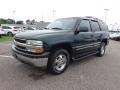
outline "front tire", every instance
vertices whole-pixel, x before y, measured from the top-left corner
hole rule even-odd
[[[70,57],[68,51],[64,49],[56,49],[58,50],[54,50],[52,51],[47,64],[47,68],[50,73],[53,74],[57,75],[63,73],[67,68],[69,64]]]
[[[98,54],[96,54],[100,57],[104,56],[106,49],[106,44],[103,42],[102,42],[98,51]]]

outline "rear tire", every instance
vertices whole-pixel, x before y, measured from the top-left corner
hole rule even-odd
[[[47,64],[47,70],[52,74],[58,75],[59,74],[63,73],[67,68],[69,64],[70,58],[68,51],[64,49],[56,49],[58,50],[54,50],[52,51]]]
[[[103,42],[102,42],[99,49],[98,50],[97,56],[101,57],[104,56],[106,49],[106,44]]]

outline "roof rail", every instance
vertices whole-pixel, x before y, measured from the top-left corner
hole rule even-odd
[[[84,16],[88,18],[94,18],[91,16]]]
[[[98,18],[95,18],[91,16],[85,16],[86,18],[90,18],[96,20],[104,22],[104,21]]]
[[[87,18],[96,19],[94,20],[99,20],[101,19],[90,16],[84,16]]]

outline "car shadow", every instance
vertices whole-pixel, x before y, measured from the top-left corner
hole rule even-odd
[[[27,73],[27,77],[32,78],[34,80],[44,79],[45,76],[50,74],[47,72],[46,66],[44,66],[36,67],[25,64],[19,63],[20,64],[16,66],[18,67],[16,67],[18,72],[22,73],[26,75]]]
[[[42,66],[40,67],[31,67],[33,68],[33,72],[32,72],[27,76],[35,80],[44,79],[46,78],[44,77],[50,74],[47,72],[46,66]]]

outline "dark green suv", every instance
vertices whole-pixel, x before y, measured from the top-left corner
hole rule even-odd
[[[108,28],[106,24],[101,20],[96,18],[88,17],[69,17],[71,18],[66,18],[58,19],[51,23],[43,30],[30,31],[28,32],[20,33],[15,36],[14,43],[12,46],[13,56],[20,61],[24,63],[25,63],[39,67],[44,61],[47,62],[47,69],[50,73],[55,74],[59,74],[65,71],[68,66],[70,61],[74,61],[79,60],[83,58],[91,55],[96,54],[99,56],[103,56],[105,54],[105,50],[106,46],[108,43],[109,37]]]

